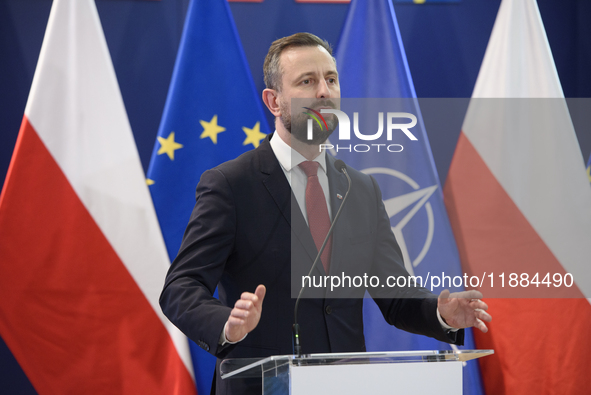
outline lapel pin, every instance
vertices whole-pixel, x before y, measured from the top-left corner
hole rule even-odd
[[[337,194],[337,198],[340,200],[344,199],[342,198],[344,197],[340,194]]]

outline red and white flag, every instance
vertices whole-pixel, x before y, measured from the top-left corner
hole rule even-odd
[[[95,5],[93,0],[55,0],[52,9],[20,132],[0,200],[0,333],[39,394],[195,394],[186,339],[162,315],[158,301],[169,262],[141,165]]]
[[[495,298],[487,299],[493,319],[488,334],[475,333],[477,347],[494,350],[496,355],[480,359],[487,394],[578,394],[589,392],[591,307],[589,302],[591,286],[591,190],[585,176],[584,163],[558,77],[537,5],[535,0],[503,0],[493,29],[450,169],[444,191],[446,204],[459,249],[464,270],[494,282],[482,293]],[[574,282],[569,288],[557,281],[570,283],[573,278]],[[518,277],[509,284],[513,272]]]

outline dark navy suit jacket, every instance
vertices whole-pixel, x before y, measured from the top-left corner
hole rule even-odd
[[[249,358],[292,353],[292,329],[295,300],[292,296],[291,287],[301,287],[301,276],[307,274],[317,253],[313,239],[283,171],[271,148],[269,136],[255,149],[204,173],[197,187],[195,204],[179,253],[170,268],[160,300],[165,315],[191,339],[218,358],[214,380],[216,394],[261,394],[261,379],[220,380],[218,363],[225,358]],[[377,183],[371,177],[348,167],[353,186],[333,235],[330,275],[377,275],[383,283],[388,275],[408,275],[404,268],[399,247],[393,235]],[[307,289],[298,309],[303,353],[352,352],[365,351],[362,314],[364,288],[347,288],[337,290]],[[379,288],[369,290],[388,323],[404,330],[429,336],[447,342],[463,343],[463,330],[449,335],[441,328],[436,316],[437,298],[423,288]],[[244,340],[235,345],[219,346],[219,338],[232,307],[243,291],[253,292],[260,283],[267,287],[260,323]],[[348,184],[345,176],[334,168],[334,158],[326,156],[333,218],[342,201],[337,195],[345,196]],[[317,276],[325,275],[322,265],[317,265],[313,274]],[[212,296],[217,285],[220,300]]]

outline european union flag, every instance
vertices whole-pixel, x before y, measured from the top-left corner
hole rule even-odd
[[[337,156],[353,167],[373,175],[380,185],[393,230],[402,249],[407,267],[411,273],[425,277],[427,273],[454,276],[462,276],[458,252],[445,209],[441,188],[416,96],[391,0],[353,0],[337,48],[336,56],[343,98],[409,98],[398,102],[414,108],[409,112],[416,115],[418,124],[411,130],[417,140],[412,142],[401,134],[404,144],[403,152],[390,153],[384,149],[378,154],[352,152],[339,150]],[[371,299],[366,299],[364,309],[366,345],[368,350],[450,349],[449,345],[433,339],[400,331],[388,325]],[[477,362],[471,361],[464,368],[464,394],[483,394]],[[465,349],[475,348],[472,334],[469,328],[466,332]]]
[[[169,255],[171,260],[175,258],[180,246],[183,234],[195,202],[195,188],[203,172],[248,150],[256,147],[269,131],[230,10],[226,0],[193,0],[189,6],[179,50],[167,99],[148,173],[148,182]],[[197,386],[200,394],[209,394],[216,359],[190,341]]]

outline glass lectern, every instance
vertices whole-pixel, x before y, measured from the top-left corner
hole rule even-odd
[[[469,360],[493,354],[493,350],[432,350],[424,351],[347,353],[313,354],[297,357],[293,355],[273,356],[262,359],[225,359],[220,366],[222,379],[261,377],[264,395],[304,395],[329,394],[350,395],[369,394],[374,395],[389,394],[412,394],[457,395],[462,394],[462,364]]]

